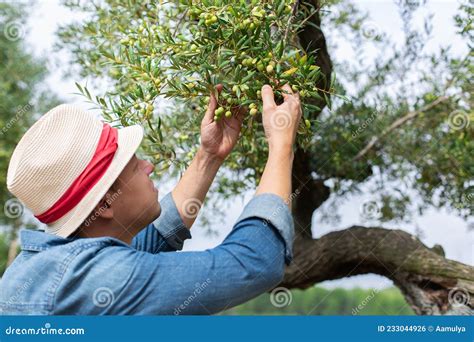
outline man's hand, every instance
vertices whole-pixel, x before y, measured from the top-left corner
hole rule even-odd
[[[201,151],[221,161],[224,161],[226,157],[230,154],[238,139],[240,132],[245,112],[244,108],[238,107],[231,110],[232,114],[230,118],[223,116],[219,121],[214,121],[214,113],[218,105],[216,95],[212,91],[206,113],[201,124]],[[215,86],[218,93],[222,90],[222,85]]]
[[[242,108],[236,107],[233,111],[233,116],[229,118],[223,118],[218,121],[214,121],[214,113],[217,106],[217,100],[214,94],[211,94],[208,108],[201,125],[201,146],[193,160],[176,187],[172,192],[172,196],[175,202],[178,211],[186,227],[190,228],[194,222],[208,191],[217,172],[225,158],[229,155],[236,143],[239,136],[242,123],[245,112]],[[222,89],[222,85],[218,85],[216,89],[219,93]]]
[[[289,85],[282,86],[284,103],[280,105],[276,105],[272,88],[266,84],[262,89],[263,111],[262,120],[265,132],[269,145],[269,155],[264,172],[261,178],[256,194],[267,193],[275,194],[281,197],[291,209],[291,178],[293,159],[293,146],[297,130],[301,116],[301,108],[299,95],[293,93]]]
[[[276,149],[281,149],[290,150],[294,143],[298,127],[301,117],[301,107],[299,95],[298,93],[294,93],[289,85],[282,86],[284,102],[280,105],[276,105],[274,98],[274,94],[272,89],[269,85],[265,85],[262,89],[263,110],[262,119],[263,124],[270,150]]]

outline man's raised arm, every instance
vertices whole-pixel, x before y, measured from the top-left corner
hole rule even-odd
[[[174,200],[179,213],[186,227],[190,228],[194,222],[203,203],[207,193],[219,169],[226,157],[230,154],[238,139],[244,114],[242,109],[236,110],[230,118],[224,117],[217,121],[214,120],[214,113],[218,105],[216,95],[211,92],[210,101],[206,113],[201,124],[201,144],[195,157],[175,188],[172,192],[172,196]],[[215,88],[219,93],[223,86],[219,85]]]

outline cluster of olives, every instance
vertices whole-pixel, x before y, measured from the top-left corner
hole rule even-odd
[[[273,12],[268,12],[262,7],[257,5],[251,9],[251,18],[246,18],[238,25],[238,29],[243,30],[254,30],[261,22],[261,18],[265,17],[269,20],[272,20],[276,18],[277,14]],[[204,25],[208,27],[215,24],[219,21],[219,13],[214,11],[206,12],[196,7],[193,7],[188,10],[188,14],[191,19],[198,20],[200,25]],[[229,16],[235,17],[239,16],[239,12],[231,5],[225,7],[225,10]],[[289,14],[292,10],[292,6],[286,4],[282,9],[280,14]],[[267,4],[266,7],[271,10],[271,6]]]
[[[216,109],[214,115],[214,120],[217,121],[221,118],[223,114],[228,118],[232,116],[232,112],[229,110],[226,111],[224,107],[220,107]],[[225,111],[225,115],[224,113]]]
[[[148,101],[150,101],[149,96],[148,95],[148,99],[143,102],[138,102],[133,105],[133,108],[138,111],[140,111],[143,116],[148,119],[149,118],[152,116],[154,109],[154,105]]]
[[[248,109],[249,115],[254,116],[262,111],[261,93],[260,89],[263,84],[269,84],[276,89],[285,84],[294,84],[293,91],[298,92],[302,98],[314,96],[318,91],[313,85],[319,74],[318,68],[303,51],[293,47],[289,42],[296,29],[290,19],[293,15],[295,1],[291,0],[259,1],[259,0],[236,1],[225,0],[217,5],[213,2],[182,0],[183,10],[188,16],[192,38],[171,37],[172,46],[166,46],[162,51],[173,53],[173,70],[186,70],[186,74],[176,72],[178,77],[183,76],[181,85],[173,84],[169,91],[171,97],[184,95],[188,98],[199,97],[194,109],[202,110],[208,105],[208,99],[204,102],[209,84],[223,83],[224,87],[218,97],[218,105],[214,113],[214,121],[232,117],[235,108],[242,106]],[[198,78],[186,69],[190,56]],[[282,100],[280,91],[276,90],[275,95],[278,100]],[[309,121],[305,120],[306,127],[310,126]]]
[[[241,56],[241,57],[245,57],[244,58],[241,63],[243,66],[248,67],[253,67],[259,71],[260,72],[266,71],[268,74],[272,74],[276,65],[276,62],[272,60],[273,55],[272,52],[268,52],[267,56],[266,57],[261,59],[255,58],[245,58],[247,53],[243,52],[242,51]]]
[[[207,26],[211,26],[213,24],[217,23],[218,19],[218,18],[215,14],[209,13],[201,13],[199,17],[200,17],[201,21]]]

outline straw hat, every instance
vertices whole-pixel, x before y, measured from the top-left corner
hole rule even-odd
[[[47,211],[55,204],[89,164],[95,155],[103,129],[104,123],[91,114],[71,105],[61,105],[52,109],[38,120],[24,135],[16,147],[10,160],[7,177],[7,189],[37,216]],[[116,130],[116,149],[109,165],[104,168],[105,172],[81,200],[78,204],[54,222],[47,222],[46,232],[63,237],[67,237],[77,229],[91,213],[131,159],[141,143],[143,136],[143,127],[136,125]]]

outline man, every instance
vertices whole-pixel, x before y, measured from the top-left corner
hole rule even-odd
[[[197,252],[175,252],[182,248],[184,240],[191,237],[189,230],[195,220],[197,207],[202,203],[217,171],[237,141],[242,123],[243,112],[217,122],[212,119],[218,102],[213,94],[201,125],[201,146],[196,156],[174,190],[158,202],[158,192],[149,177],[153,170],[153,165],[136,157],[135,152],[141,143],[143,132],[141,126],[131,126],[119,130],[74,107],[63,105],[55,108],[39,119],[23,136],[12,155],[7,176],[7,188],[32,211],[36,218],[46,224],[46,232],[27,230],[20,231],[21,252],[4,274],[0,284],[0,314],[87,314],[212,314],[244,302],[274,287],[282,280],[285,263],[291,262],[294,231],[289,205],[294,141],[301,113],[298,95],[285,85],[284,104],[276,105],[271,87],[267,85],[262,88],[263,110],[263,123],[269,147],[268,161],[254,198],[248,203],[231,232],[219,247]]]

